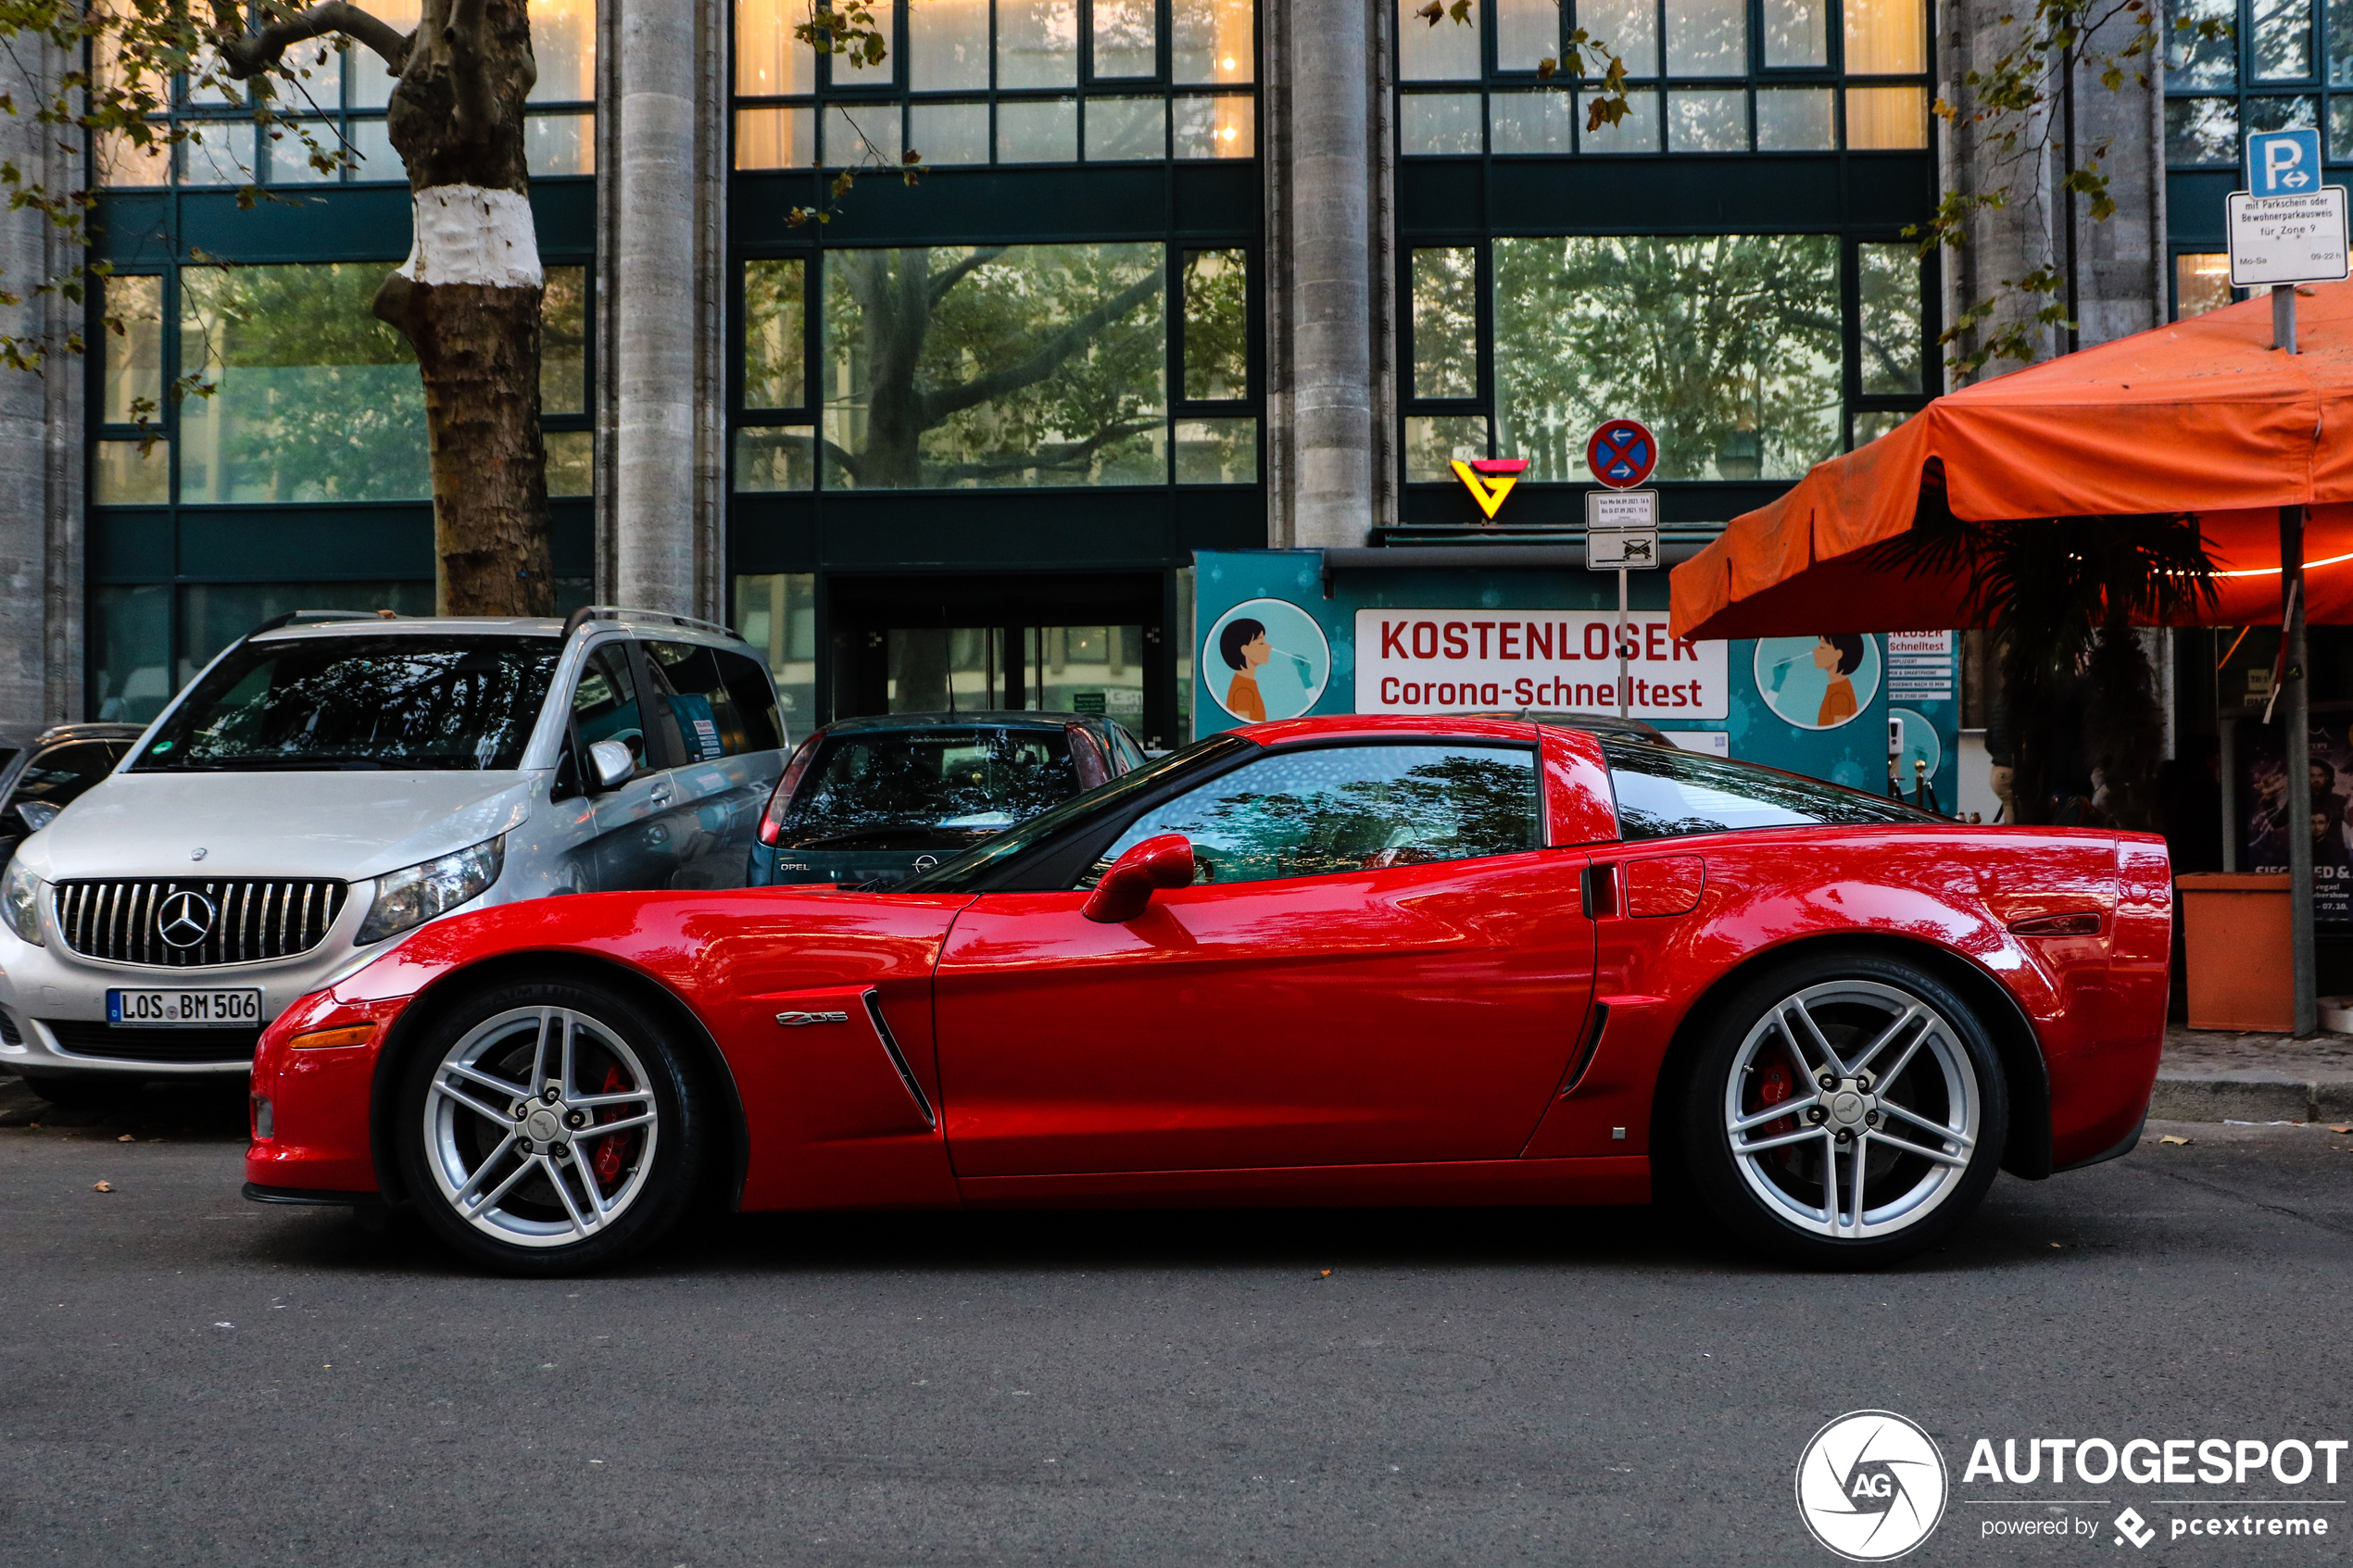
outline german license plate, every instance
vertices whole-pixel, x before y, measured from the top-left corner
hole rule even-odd
[[[261,1024],[261,991],[258,988],[230,989],[110,989],[107,992],[107,1020],[110,1024],[126,1027],[255,1027]]]

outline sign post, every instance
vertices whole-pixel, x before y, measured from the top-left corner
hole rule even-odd
[[[2349,275],[2346,192],[2342,186],[2324,186],[2318,129],[2249,132],[2246,141],[2246,190],[2228,195],[2231,281],[2234,287],[2271,286],[2275,348],[2296,354],[2296,286],[2303,282],[2344,280]],[[2314,881],[2309,832],[2309,697],[2302,573],[2306,518],[2301,505],[2280,508],[2283,613],[2284,737],[2296,1036],[2309,1036],[2318,1027],[2313,918]]]
[[[1655,471],[1658,452],[1655,439],[1646,426],[1629,418],[1604,421],[1588,441],[1587,468],[1606,490],[1588,493],[1587,567],[1591,570],[1616,570],[1617,579],[1618,608],[1616,636],[1618,656],[1617,692],[1619,717],[1629,717],[1630,690],[1625,632],[1629,607],[1629,571],[1655,569],[1659,561],[1657,492],[1634,489]]]

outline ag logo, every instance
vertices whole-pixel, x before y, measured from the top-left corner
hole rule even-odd
[[[1947,1475],[1940,1451],[1922,1429],[1906,1418],[1884,1411],[1860,1411],[1839,1417],[1820,1429],[1806,1446],[1796,1474],[1797,1501],[1807,1529],[1826,1548],[1849,1561],[1877,1562],[1900,1557],[1925,1540],[1939,1522],[1946,1501]]]

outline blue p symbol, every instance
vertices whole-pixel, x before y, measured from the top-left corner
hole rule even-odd
[[[2275,132],[2251,132],[2247,139],[2248,182],[2254,194],[2263,195],[2302,194],[2315,190],[2321,182],[2319,132],[2311,128]]]

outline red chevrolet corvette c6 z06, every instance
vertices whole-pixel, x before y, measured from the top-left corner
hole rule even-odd
[[[1882,1263],[1950,1235],[2003,1168],[2031,1179],[2124,1153],[2138,1138],[2157,1070],[2167,997],[2171,881],[2161,840],[2122,832],[1964,826],[1813,780],[1562,728],[1485,718],[1332,717],[1258,724],[1212,737],[1113,781],[895,886],[579,895],[498,907],[431,923],[291,1006],[264,1035],[255,1064],[247,1195],[267,1201],[409,1205],[452,1248],[490,1267],[542,1274],[603,1266],[656,1240],[698,1202],[754,1210],[1117,1205],[1639,1204],[1671,1178],[1746,1241],[1807,1264]]]

